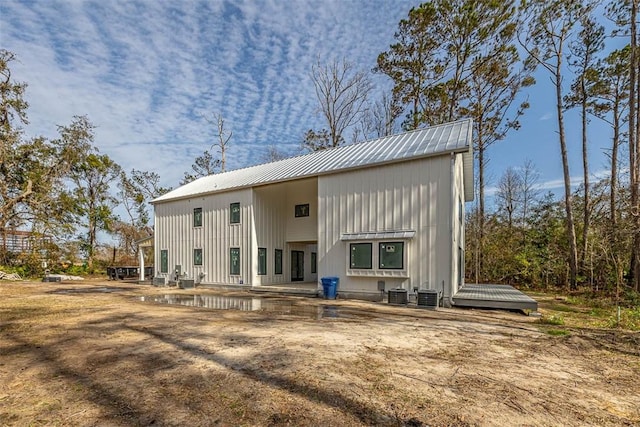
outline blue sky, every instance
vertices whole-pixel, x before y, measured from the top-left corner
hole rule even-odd
[[[210,146],[216,132],[201,116],[221,113],[233,135],[227,158],[227,170],[262,162],[268,144],[295,155],[306,129],[326,127],[317,110],[317,101],[310,76],[312,63],[346,58],[363,70],[373,69],[378,54],[390,47],[399,22],[418,1],[340,0],[319,2],[298,0],[202,1],[189,0],[95,1],[1,0],[0,5],[0,47],[16,53],[19,60],[12,68],[15,79],[29,83],[26,98],[30,105],[27,135],[56,137],[56,125],[69,124],[73,115],[87,115],[97,127],[95,144],[125,168],[159,172],[164,185],[176,187],[184,172],[189,170],[194,158]],[[560,192],[562,173],[557,137],[553,93],[547,74],[538,74],[538,84],[521,95],[532,104],[522,120],[522,128],[490,149],[489,185],[495,184],[507,166],[521,166],[529,158],[539,170],[541,187]],[[590,141],[592,175],[599,175],[609,167],[602,151],[610,146],[610,129],[598,123],[592,130]],[[567,127],[572,175],[579,184],[581,174],[580,131],[577,112],[569,112]],[[390,81],[383,75],[372,75],[376,98],[392,87]]]

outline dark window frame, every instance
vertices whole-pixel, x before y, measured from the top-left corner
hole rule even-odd
[[[201,207],[199,207],[193,209],[193,227],[202,227],[203,221],[203,212]]]
[[[230,224],[240,224],[241,220],[241,213],[240,202],[235,202],[230,204],[230,212],[229,210],[230,219],[229,217]],[[237,211],[235,213],[234,211],[234,207],[237,207]]]
[[[168,250],[166,249],[161,249],[160,254],[160,273],[168,273]]]
[[[317,274],[317,253],[315,252],[311,252],[311,274]]]
[[[349,248],[349,268],[356,270],[369,270],[373,269],[373,253],[372,242],[357,242],[355,243],[350,243]],[[368,266],[355,265],[354,258],[354,248],[362,247],[367,246],[369,247],[369,261]]]
[[[193,258],[194,266],[202,266],[203,264],[203,252],[202,248],[194,248],[193,253]],[[199,258],[199,264],[198,261],[198,256]],[[199,256],[197,255],[199,252]]]
[[[310,215],[310,207],[309,203],[305,203],[307,204],[299,204],[295,205],[294,213],[296,218],[303,217],[309,217]]]
[[[229,261],[230,275],[234,276],[238,276],[240,275],[241,267],[241,259],[240,248],[238,247],[232,247],[229,252],[230,256]],[[233,260],[235,255],[237,255],[237,268],[234,268],[234,264]]]
[[[405,254],[405,241],[380,241],[378,248],[378,268],[381,270],[404,270],[405,258],[404,260]],[[400,256],[401,264],[399,267],[391,267],[383,265],[383,246],[385,249],[385,253],[387,253],[386,248],[392,245],[401,245],[401,258]]]
[[[283,250],[281,249],[275,249],[274,254],[274,274],[283,274]]]
[[[267,275],[267,248],[258,247],[258,275]],[[262,256],[263,258],[260,257]]]

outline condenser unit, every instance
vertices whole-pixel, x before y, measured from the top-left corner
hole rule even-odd
[[[396,289],[392,289],[388,291],[388,303],[396,305],[407,305],[408,301],[408,291],[404,289],[398,288]]]
[[[426,289],[424,290],[418,290],[417,295],[417,305],[419,308],[436,309],[438,306],[439,294],[438,290]]]
[[[153,280],[153,285],[156,286],[165,286],[166,284],[166,278],[164,277],[154,277]]]
[[[179,280],[179,287],[183,289],[190,289],[195,287],[195,281],[192,279],[183,279]]]

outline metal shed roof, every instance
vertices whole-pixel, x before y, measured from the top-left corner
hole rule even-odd
[[[151,202],[158,203],[208,194],[280,182],[341,172],[348,170],[370,167],[451,153],[463,153],[464,167],[465,201],[473,200],[473,164],[472,141],[472,119],[458,121],[416,130],[359,143],[315,152],[274,162],[249,167],[203,177],[169,192]]]

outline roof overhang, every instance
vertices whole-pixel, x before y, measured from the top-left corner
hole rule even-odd
[[[400,239],[405,240],[410,239],[414,237],[416,232],[413,230],[396,230],[392,231],[363,232],[357,233],[343,233],[340,239],[343,241],[370,240],[379,240]]]

